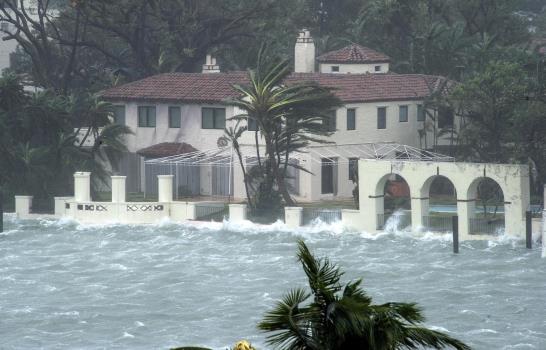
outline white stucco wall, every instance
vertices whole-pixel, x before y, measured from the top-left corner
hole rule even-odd
[[[198,150],[205,151],[217,148],[217,140],[224,135],[223,129],[202,129],[202,107],[226,108],[226,127],[234,126],[236,121],[228,119],[243,112],[231,106],[209,104],[205,105],[193,104],[160,104],[130,102],[126,104],[126,123],[136,134],[127,136],[127,144],[130,152],[135,152],[140,149],[162,142],[182,142],[189,143]],[[423,121],[417,121],[417,106],[423,102],[415,99],[391,102],[350,103],[336,111],[336,130],[327,140],[339,145],[366,143],[394,142],[422,148],[426,145],[431,146],[433,138],[430,131],[427,136],[427,142],[419,136],[419,130],[423,128]],[[300,172],[300,193],[296,198],[309,201],[334,198],[331,194],[321,194],[321,171],[320,164],[312,164],[310,160],[301,164],[311,171],[313,175]],[[351,198],[354,185],[349,179],[348,164],[340,163],[337,168],[337,190],[336,197],[341,198]],[[138,127],[138,106],[156,105],[156,128]],[[243,148],[243,152],[246,156],[255,157],[255,131],[246,131],[239,141]],[[168,110],[170,106],[179,106],[181,110],[181,128],[168,128]],[[235,198],[245,198],[242,182],[242,173],[238,167],[234,172],[234,192]],[[202,194],[210,194],[211,170],[204,167],[201,171],[203,180],[201,190]],[[377,129],[377,107],[386,107],[386,129]],[[355,109],[356,130],[347,130],[347,111],[350,107]],[[404,105],[408,106],[408,122],[399,122],[399,107]],[[439,144],[447,144],[445,140]],[[244,120],[240,125],[245,125]]]
[[[175,104],[160,104],[128,102],[126,106],[126,123],[136,134],[127,136],[127,144],[130,152],[135,152],[139,149],[163,142],[187,142],[199,150],[217,149],[217,141],[225,132],[220,129],[201,129],[201,107],[207,107],[226,108],[226,126],[234,126],[236,122],[228,119],[242,112],[233,107],[221,105]],[[327,139],[338,144],[345,144],[383,142],[395,142],[421,148],[425,146],[425,141],[419,137],[419,129],[423,129],[423,122],[417,120],[417,105],[423,101],[408,100],[404,101],[357,103],[350,103],[336,110],[336,131]],[[151,105],[156,105],[156,128],[138,127],[138,105],[142,106]],[[181,128],[168,128],[168,110],[169,106],[181,106]],[[386,129],[377,129],[377,111],[378,107],[386,107]],[[354,108],[356,112],[356,130],[347,130],[347,112],[348,108]],[[246,131],[238,142],[250,145],[254,144],[254,132]],[[399,122],[399,108],[403,105],[408,105],[408,122]],[[432,146],[432,133],[428,132],[427,146]],[[445,137],[441,144],[446,144]]]
[[[355,74],[361,74],[370,73],[374,74],[381,73],[385,73],[389,72],[389,63],[378,63],[364,64],[360,63],[356,64],[327,63],[326,63],[319,63],[319,73],[333,73],[346,74],[350,73]],[[339,71],[336,72],[332,70],[332,67],[339,67]],[[374,70],[376,66],[380,67],[379,71]]]
[[[439,175],[447,177],[453,184],[457,194],[457,213],[459,217],[459,232],[462,239],[477,239],[479,236],[469,236],[469,219],[475,216],[476,185],[484,178],[489,178],[497,182],[503,191],[505,216],[505,228],[506,234],[515,236],[524,237],[525,233],[525,211],[529,208],[530,199],[529,171],[527,166],[523,165],[489,164],[450,162],[409,162],[372,160],[360,159],[359,164],[359,194],[361,219],[359,229],[363,229],[369,232],[374,232],[377,228],[377,214],[383,214],[383,204],[384,186],[387,179],[392,173],[402,176],[406,181],[410,189],[411,201],[411,213],[412,227],[417,228],[422,226],[422,217],[428,213],[428,201],[430,186],[435,177]]]

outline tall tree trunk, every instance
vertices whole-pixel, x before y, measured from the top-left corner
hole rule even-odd
[[[284,176],[280,173],[279,169],[279,165],[276,160],[276,155],[273,149],[274,147],[271,140],[266,137],[266,144],[269,162],[270,162],[270,167],[273,174],[268,174],[268,176],[272,175],[284,200],[287,205],[292,206],[295,204],[289,193],[284,180]]]

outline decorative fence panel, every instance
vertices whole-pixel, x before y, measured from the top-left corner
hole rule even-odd
[[[470,218],[469,234],[478,234],[495,235],[499,235],[503,231],[505,226],[505,222],[504,218]]]
[[[309,208],[303,208],[303,225],[306,225],[317,219],[325,223],[330,224],[341,220],[341,209],[331,209]]]
[[[223,221],[225,217],[229,215],[229,208],[222,203],[220,204],[200,204],[196,205],[195,210],[196,215],[195,216],[195,220],[202,221],[213,221],[218,222]]]
[[[396,230],[403,229],[411,225],[411,213],[403,211],[403,212],[377,214],[377,230],[393,229]]]
[[[423,216],[422,219],[423,226],[425,230],[435,232],[453,232],[453,216]]]

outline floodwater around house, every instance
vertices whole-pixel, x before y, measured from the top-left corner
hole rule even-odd
[[[0,234],[0,336],[3,349],[57,348],[162,349],[184,345],[201,345],[223,350],[244,337],[261,349],[265,349],[265,336],[256,329],[257,322],[289,288],[306,285],[304,275],[295,257],[297,239],[304,239],[318,256],[328,256],[346,270],[346,279],[363,278],[363,285],[376,302],[397,301],[416,301],[424,308],[428,326],[435,327],[465,341],[475,349],[546,349],[546,259],[541,258],[540,246],[528,252],[521,241],[503,240],[499,242],[463,242],[458,255],[452,255],[450,235],[387,233],[379,236],[343,231],[340,226],[319,224],[293,231],[280,224],[259,227],[251,224],[210,223],[174,224],[166,221],[156,225],[130,226],[125,225],[85,226],[74,222],[42,220],[20,221],[6,214],[4,234]]]

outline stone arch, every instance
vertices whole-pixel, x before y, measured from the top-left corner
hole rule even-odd
[[[435,175],[430,176],[423,181],[419,190],[420,196],[419,198],[414,198],[414,200],[418,200],[420,204],[421,225],[424,230],[438,232],[447,232],[452,231],[452,224],[453,216],[457,216],[457,189],[455,183],[446,175],[435,174]],[[452,212],[447,210],[443,212],[440,210],[437,212],[431,212],[431,205],[435,204],[438,205],[438,203],[434,203],[433,196],[431,192],[432,185],[436,183],[440,179],[447,182],[451,187],[453,192],[451,196],[452,203],[448,205],[454,205],[456,209]]]
[[[408,198],[408,203],[410,212],[405,215],[401,215],[400,219],[398,223],[400,226],[397,228],[403,228],[411,224],[411,195],[412,187],[408,179],[400,172],[394,172],[387,173],[380,177],[375,186],[375,196],[377,212],[376,214],[377,218],[377,229],[383,229],[384,225],[392,213],[385,211],[385,207],[386,187],[392,176],[400,177],[403,182],[407,185],[409,192],[407,196]]]
[[[473,179],[468,186],[466,193],[466,197],[469,201],[468,212],[468,230],[469,234],[495,234],[506,229],[505,220],[504,204],[505,202],[506,190],[500,182],[493,178],[488,176],[480,176]],[[500,190],[502,196],[499,200],[503,208],[502,213],[491,213],[494,215],[488,215],[488,207],[483,213],[477,210],[478,188],[484,181],[489,182],[493,186],[497,186]]]

